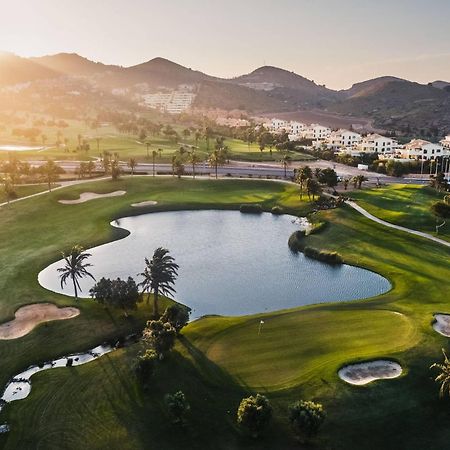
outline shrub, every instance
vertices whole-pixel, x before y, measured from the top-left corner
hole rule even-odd
[[[328,223],[324,221],[320,221],[322,222],[315,222],[311,224],[311,227],[309,231],[309,234],[314,234],[322,232],[326,227],[327,227]]]
[[[305,235],[305,231],[299,230],[293,233],[290,237],[288,241],[288,245],[291,250],[295,252],[302,251],[303,251],[304,246],[303,239]]]
[[[303,252],[305,255],[307,257],[321,261],[333,265],[342,264],[343,260],[341,256],[336,252],[321,251],[315,248],[311,247],[304,247]]]
[[[258,214],[263,212],[262,206],[259,204],[242,204],[240,207],[240,212],[243,213],[251,213]]]
[[[141,381],[146,384],[150,378],[154,375],[158,360],[158,355],[155,351],[151,349],[147,349],[144,354],[140,355],[137,360],[135,367],[136,374]]]
[[[326,415],[321,404],[310,401],[298,401],[289,407],[289,421],[295,433],[298,437],[302,436],[308,439],[317,434],[325,419]]]
[[[279,206],[275,206],[271,209],[271,213],[275,215],[282,215],[284,212],[283,208],[282,208]]]
[[[165,354],[173,348],[175,341],[176,331],[170,323],[165,323],[160,320],[151,320],[147,322],[146,327],[143,332],[143,341],[149,345],[151,349],[153,349],[161,360],[163,359]]]
[[[174,304],[167,307],[164,313],[161,318],[161,322],[169,323],[175,329],[178,335],[184,326],[188,323],[189,319],[189,309],[180,305]]]
[[[66,363],[66,367],[72,367],[73,363],[73,359],[72,358],[68,358]]]
[[[433,203],[431,207],[431,210],[433,214],[442,218],[450,218],[450,204],[447,203],[443,201],[438,201],[434,203]]]
[[[237,421],[239,425],[245,429],[255,438],[267,427],[271,420],[273,411],[269,401],[265,396],[258,394],[256,396],[252,396],[242,399],[237,412]]]
[[[167,394],[165,397],[165,402],[170,418],[171,416],[172,423],[177,424],[183,424],[185,420],[185,417],[190,408],[190,406],[186,399],[185,395],[181,390],[173,394]]]

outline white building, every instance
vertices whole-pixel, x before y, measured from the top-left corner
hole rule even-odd
[[[432,160],[440,156],[446,156],[450,155],[450,149],[446,149],[439,144],[432,143],[428,141],[419,139],[413,139],[400,150],[400,155],[404,158],[410,159],[427,160]]]
[[[445,138],[440,141],[440,145],[445,149],[448,150],[446,149],[450,150],[450,135],[447,135]]]
[[[356,148],[361,152],[368,153],[377,153],[381,154],[394,153],[398,146],[398,142],[394,139],[377,134],[370,134],[363,138]]]
[[[317,124],[311,124],[303,133],[303,137],[314,140],[323,140],[330,136],[331,134],[331,129],[327,127]]]
[[[343,129],[341,129],[335,132],[332,132],[326,140],[327,147],[335,151],[339,150],[354,149],[356,145],[360,143],[362,138],[360,134],[355,132]]]
[[[291,121],[289,125],[290,127],[290,134],[301,136],[306,129],[307,129],[307,125],[303,123],[295,121]]]
[[[288,126],[289,125],[287,121],[280,119],[273,118],[270,123],[269,128],[272,131],[280,131],[285,130]]]

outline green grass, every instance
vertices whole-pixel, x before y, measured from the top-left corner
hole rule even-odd
[[[398,184],[394,185],[389,185],[385,187],[353,191],[351,195],[356,199],[361,206],[379,218],[392,223],[417,230],[427,232],[436,235],[435,225],[443,223],[443,219],[437,219],[432,213],[430,209],[431,205],[436,201],[443,199],[444,194],[438,192],[434,189],[430,187],[421,185],[407,185]],[[450,240],[450,223],[448,220],[445,225],[439,229],[439,237]]]
[[[379,272],[391,280],[394,289],[384,295],[362,301],[316,305],[261,315],[234,318],[212,317],[193,322],[185,330],[174,351],[162,364],[148,391],[144,393],[132,374],[132,363],[140,347],[136,345],[116,352],[84,366],[41,373],[34,377],[32,391],[28,399],[7,405],[2,417],[12,425],[11,434],[0,438],[6,449],[100,449],[201,449],[205,448],[236,449],[297,448],[287,423],[287,405],[300,398],[313,399],[324,403],[328,416],[322,433],[313,448],[330,449],[446,449],[450,434],[448,423],[448,401],[440,401],[428,367],[440,354],[440,347],[448,347],[447,340],[433,331],[431,325],[433,312],[450,312],[446,295],[450,288],[450,269],[447,249],[423,239],[383,227],[345,207],[320,213],[318,218],[330,224],[322,232],[304,238],[307,245],[341,253],[346,261]],[[25,200],[2,212],[0,238],[7,244],[0,248],[1,275],[0,315],[5,321],[19,305],[35,301],[53,301],[59,304],[74,304],[73,300],[44,290],[36,283],[36,272],[58,257],[58,251],[74,242],[90,246],[120,237],[108,224],[111,219],[132,213],[129,203],[150,199],[159,200],[158,209],[197,208],[215,207],[237,209],[241,203],[260,203],[267,211],[276,204],[293,213],[303,213],[309,205],[299,203],[296,189],[286,184],[257,181],[196,181],[135,177],[116,182],[98,182],[61,190],[32,201]],[[108,315],[102,308],[88,301],[79,303],[83,313],[76,319],[41,326],[22,339],[0,343],[0,355],[2,359],[1,382],[30,363],[89,347],[106,337],[141,325],[147,310],[145,306],[128,321],[116,314]],[[241,436],[235,426],[235,413],[241,397],[255,391],[267,394],[274,405],[276,420],[261,441],[252,442]],[[345,363],[379,357],[395,358],[403,365],[405,375],[395,380],[375,382],[364,387],[349,386],[338,379],[337,370]],[[163,404],[163,394],[180,389],[185,392],[192,405],[186,430],[175,429],[168,423]],[[127,190],[127,196],[76,205],[59,205],[56,199],[75,198],[83,191],[107,192],[119,189]],[[265,322],[261,335],[256,333],[261,318]]]
[[[19,185],[15,187],[16,198],[21,198],[30,195],[48,190],[48,188],[47,184],[37,184],[35,185],[31,185],[21,186]],[[7,200],[4,190],[0,190],[0,203],[6,202]]]
[[[206,160],[208,155],[214,148],[215,139],[210,139],[209,148],[204,138],[196,142],[193,135],[186,138],[182,134],[183,128],[179,126],[173,126],[181,136],[177,142],[170,141],[163,134],[156,136],[150,136],[146,139],[152,144],[149,150],[149,157],[147,157],[147,147],[136,136],[121,134],[112,126],[101,127],[96,130],[91,129],[83,122],[72,120],[68,121],[69,127],[61,129],[53,127],[41,127],[42,132],[49,138],[45,146],[51,147],[44,151],[31,151],[17,152],[18,158],[25,160],[41,159],[46,157],[56,159],[86,160],[90,157],[98,157],[100,152],[107,151],[119,154],[122,161],[126,161],[133,157],[140,162],[152,162],[152,151],[162,149],[161,157],[159,155],[155,158],[156,163],[169,163],[174,153],[179,149],[181,145],[196,146],[199,157]],[[226,139],[225,144],[229,147],[231,159],[256,162],[261,161],[278,161],[280,157],[279,153],[274,148],[271,156],[268,148],[261,153],[258,144],[254,143],[249,146],[243,141],[236,139]],[[8,144],[33,145],[41,146],[42,142],[39,138],[34,144],[13,136],[10,129],[0,131],[0,143]],[[68,150],[54,148],[52,143],[56,142],[58,129],[62,132],[63,136],[68,139]],[[83,151],[77,152],[78,138],[79,133],[90,142],[91,149],[87,153]],[[310,156],[296,152],[288,152],[293,160],[307,160],[312,159]],[[0,160],[8,158],[8,152],[0,150]],[[98,148],[96,138],[100,138]]]

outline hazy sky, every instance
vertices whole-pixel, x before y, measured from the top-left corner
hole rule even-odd
[[[0,50],[10,51],[23,56],[35,56],[60,52],[75,52],[94,60],[128,66],[160,56],[213,75],[230,77],[251,71],[264,64],[286,68],[333,88],[346,88],[354,82],[382,75],[394,75],[422,82],[445,79],[450,81],[450,0],[163,0],[0,0]]]

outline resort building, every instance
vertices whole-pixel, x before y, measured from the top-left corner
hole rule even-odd
[[[376,153],[383,154],[394,153],[398,146],[398,142],[391,138],[383,136],[379,134],[370,134],[362,138],[361,142],[357,145],[357,149],[361,152],[366,153]]]
[[[291,121],[289,125],[290,127],[290,134],[294,135],[301,136],[306,129],[307,129],[307,125],[303,123],[294,121]]]
[[[311,124],[303,133],[303,137],[308,139],[317,140],[323,140],[327,138],[331,135],[331,129],[327,127],[317,124]]]
[[[450,150],[445,149],[442,145],[438,144],[432,143],[428,141],[420,139],[413,139],[400,150],[400,154],[402,158],[424,160],[431,160],[437,157],[442,156],[446,156],[450,154]]]
[[[440,144],[444,149],[449,150],[450,150],[450,135],[447,135],[445,138],[440,141]]]
[[[360,143],[362,138],[360,134],[355,132],[343,129],[331,133],[327,139],[325,143],[328,148],[337,151],[348,149],[354,149],[356,145]]]
[[[146,94],[142,96],[144,105],[152,109],[157,109],[163,112],[167,112],[171,114],[179,114],[189,109],[191,106],[196,96],[194,93],[185,91],[176,90],[168,93],[162,92],[151,94]]]

